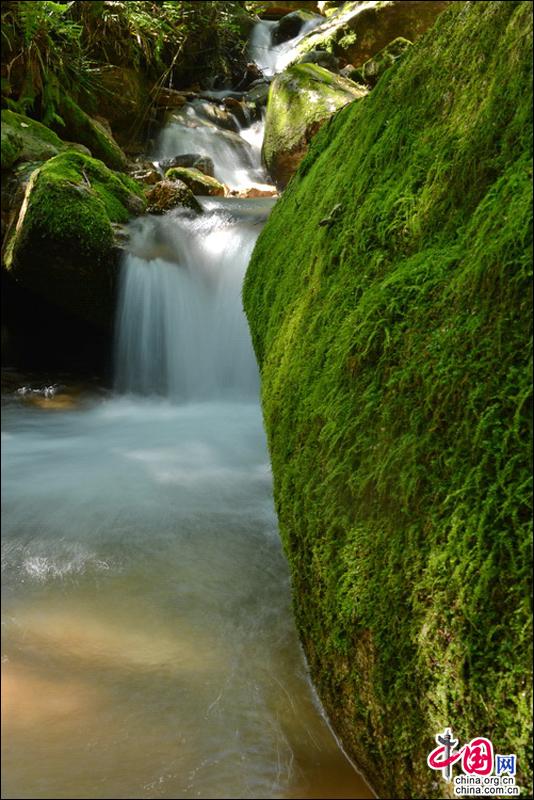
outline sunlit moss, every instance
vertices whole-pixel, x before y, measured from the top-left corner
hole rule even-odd
[[[340,110],[322,129],[259,238],[245,281],[244,300],[262,376],[263,407],[272,461],[280,529],[292,571],[295,612],[316,685],[338,732],[382,797],[443,797],[443,785],[425,764],[435,733],[449,724],[462,742],[478,735],[490,736],[498,752],[517,752],[521,786],[531,786],[531,675],[530,580],[531,338],[532,16],[527,2],[454,3],[431,30],[386,72],[369,96]]]

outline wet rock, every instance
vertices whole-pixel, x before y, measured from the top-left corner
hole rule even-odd
[[[297,36],[305,24],[314,20],[323,21],[321,15],[312,13],[303,9],[299,9],[288,14],[280,19],[278,23],[271,29],[271,40],[274,45],[278,45],[287,41]]]
[[[194,211],[198,213],[202,213],[202,208],[187,185],[183,182],[178,180],[162,180],[157,184],[147,193],[146,198],[148,203],[147,212],[154,214],[162,214],[176,207],[183,207]]]
[[[189,100],[186,94],[170,89],[161,87],[155,96],[154,102],[157,107],[164,108],[175,108],[182,107]]]
[[[258,83],[247,92],[244,98],[247,105],[257,107],[262,107],[266,105],[269,92],[270,83],[263,81]]]
[[[74,151],[67,151],[48,160],[31,173],[16,224],[9,233],[4,255],[4,264],[9,274],[21,287],[50,302],[76,318],[101,327],[110,327],[114,308],[114,296],[119,257],[113,224],[127,222],[131,215],[144,212],[145,204],[140,187],[128,177],[112,172],[101,162]]]
[[[260,189],[255,187],[251,187],[243,190],[235,190],[229,193],[234,197],[249,199],[247,198],[275,197],[279,196],[279,193],[275,187],[273,187],[266,189]]]
[[[339,68],[339,59],[329,52],[322,50],[311,50],[300,57],[295,63],[299,64],[306,63],[315,63],[333,72],[338,72]]]
[[[182,182],[196,195],[203,196],[224,196],[227,192],[225,186],[213,177],[208,176],[196,169],[183,167],[173,167],[164,174],[167,180]]]
[[[351,62],[357,69],[396,38],[401,37],[414,41],[432,25],[439,14],[450,4],[449,0],[386,0],[371,7],[364,7],[358,2],[347,3],[320,26],[304,36],[297,48],[300,54],[319,49],[331,52],[340,59],[343,66]]]
[[[232,112],[227,108],[222,105],[215,104],[214,102],[202,101],[198,101],[195,105],[195,109],[200,117],[207,120],[218,127],[227,130],[237,132],[240,128],[239,124]]]
[[[246,66],[245,71],[240,80],[236,84],[236,89],[245,90],[254,84],[254,82],[263,78],[263,74],[255,62],[249,62]]]
[[[182,154],[169,159],[165,159],[160,162],[160,167],[164,172],[174,167],[180,167],[193,168],[210,177],[214,177],[214,164],[212,159],[207,156],[199,154]]]
[[[234,97],[228,97],[223,100],[223,104],[233,115],[241,126],[247,126],[250,122],[250,111],[244,103]]]
[[[129,175],[135,180],[146,185],[154,185],[162,180],[162,176],[155,167],[153,163],[140,158],[138,161],[133,163],[129,170]]]
[[[309,141],[329,117],[337,110],[346,104],[365,96],[368,90],[315,64],[300,64],[290,68],[276,77],[271,86],[266,116],[265,131],[262,153],[266,167],[277,186],[283,188],[297,169],[308,148]]]

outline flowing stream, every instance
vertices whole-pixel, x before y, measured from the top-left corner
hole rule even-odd
[[[366,798],[374,795],[340,750],[311,687],[292,617],[288,569],[282,553],[272,499],[271,476],[258,398],[258,374],[241,305],[241,285],[254,243],[274,199],[201,198],[205,213],[197,216],[178,210],[132,222],[130,252],[124,261],[117,321],[114,392],[85,391],[73,403],[28,402],[21,392],[5,397],[2,440],[3,462],[3,796],[13,798]],[[259,154],[261,123],[231,136],[199,121],[203,110],[194,102],[161,133],[156,159],[196,151],[212,157],[216,175],[233,187],[265,184]]]

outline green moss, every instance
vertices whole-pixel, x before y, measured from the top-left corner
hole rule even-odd
[[[26,287],[47,297],[58,305],[91,321],[109,323],[112,306],[110,269],[115,268],[114,237],[112,223],[126,223],[133,211],[142,210],[144,203],[142,189],[131,179],[109,170],[102,162],[74,151],[68,151],[49,160],[33,172],[29,182],[17,225],[7,245],[4,257],[5,267]]]
[[[262,376],[263,407],[273,467],[275,498],[284,545],[292,570],[295,613],[315,682],[337,732],[382,797],[442,797],[445,784],[425,766],[434,735],[448,724],[462,743],[480,734],[491,737],[497,752],[518,753],[518,783],[531,793],[531,521],[531,340],[532,16],[527,2],[453,3],[433,29],[388,70],[368,98],[342,109],[324,126],[260,236],[245,281],[244,300]]]
[[[168,169],[164,176],[171,180],[180,180],[188,186],[194,194],[199,195],[221,196],[225,194],[225,187],[218,180],[203,173],[199,170],[194,168],[176,167]]]
[[[23,146],[22,138],[14,131],[12,129],[6,128],[2,125],[1,136],[1,166],[2,170],[8,169],[12,167],[14,163],[18,160],[22,152]]]
[[[366,90],[318,65],[310,63],[296,64],[276,77],[269,90],[264,138],[262,154],[267,168],[278,182],[284,185],[292,172],[286,169],[284,160],[295,152],[299,162],[311,137],[325,120],[342,106],[365,95]],[[293,172],[296,165],[291,164]]]
[[[374,85],[387,69],[395,63],[406,51],[413,44],[403,37],[397,37],[374,56],[363,64],[362,67],[349,76],[353,80],[357,80],[361,79]]]
[[[32,161],[46,160],[66,149],[67,145],[52,131],[44,125],[24,115],[5,109],[1,111],[2,131],[2,150],[1,161],[2,169],[8,169],[19,160]]]
[[[122,170],[126,168],[127,162],[125,155],[113,138],[99,122],[88,115],[69,97],[65,95],[62,99],[60,106],[60,110],[64,125],[58,128],[62,134],[71,139],[88,147],[94,157],[99,159],[112,169],[117,170]]]

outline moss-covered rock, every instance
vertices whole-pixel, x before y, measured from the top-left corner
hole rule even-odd
[[[315,64],[300,64],[294,66],[277,76],[271,85],[268,101],[262,154],[267,169],[278,187],[283,188],[296,170],[306,152],[311,138],[334,112],[346,104],[364,96],[367,90]]]
[[[198,213],[202,212],[202,208],[190,189],[183,181],[166,179],[159,182],[147,193],[148,213],[158,214],[162,214],[176,207],[182,207]]]
[[[450,4],[445,0],[385,0],[373,6],[364,6],[359,2],[346,3],[320,26],[302,39],[298,47],[299,54],[318,49],[326,50],[339,58],[343,65],[349,63],[358,68],[397,37],[404,37],[413,42],[434,23],[437,16]]]
[[[110,168],[116,170],[125,170],[127,166],[127,161],[126,157],[121,149],[105,126],[91,117],[84,111],[69,96],[64,96],[59,107],[60,113],[65,125],[54,124],[55,129],[63,136],[88,147],[94,157],[101,160]]]
[[[225,186],[213,177],[207,175],[195,168],[178,167],[174,167],[166,171],[165,177],[168,179],[182,181],[195,195],[204,196],[224,196],[226,193]]]
[[[4,266],[18,283],[79,318],[100,326],[110,326],[112,317],[117,256],[115,247],[113,223],[125,223],[132,214],[141,212],[145,205],[141,190],[130,178],[112,172],[101,162],[74,151],[68,151],[52,158],[32,172],[15,228],[11,233],[4,255]]]
[[[412,44],[410,41],[402,37],[397,37],[378,53],[366,62],[359,68],[349,73],[348,77],[357,82],[364,82],[372,86],[374,86],[387,69],[395,63],[406,51]]]
[[[532,8],[528,2],[452,3],[429,32],[389,69],[368,97],[341,110],[318,134],[298,172],[272,212],[255,248],[244,286],[244,301],[261,370],[263,408],[273,468],[275,501],[284,545],[291,567],[296,617],[315,683],[336,731],[381,797],[445,797],[452,792],[426,762],[436,734],[449,725],[462,745],[477,736],[489,736],[498,753],[517,753],[518,782],[531,797],[531,431],[532,85]]]
[[[17,161],[28,161],[33,162],[45,160],[54,156],[69,147],[56,134],[44,125],[24,115],[16,113],[10,110],[4,109],[1,113],[1,165],[3,170],[11,168]]]

